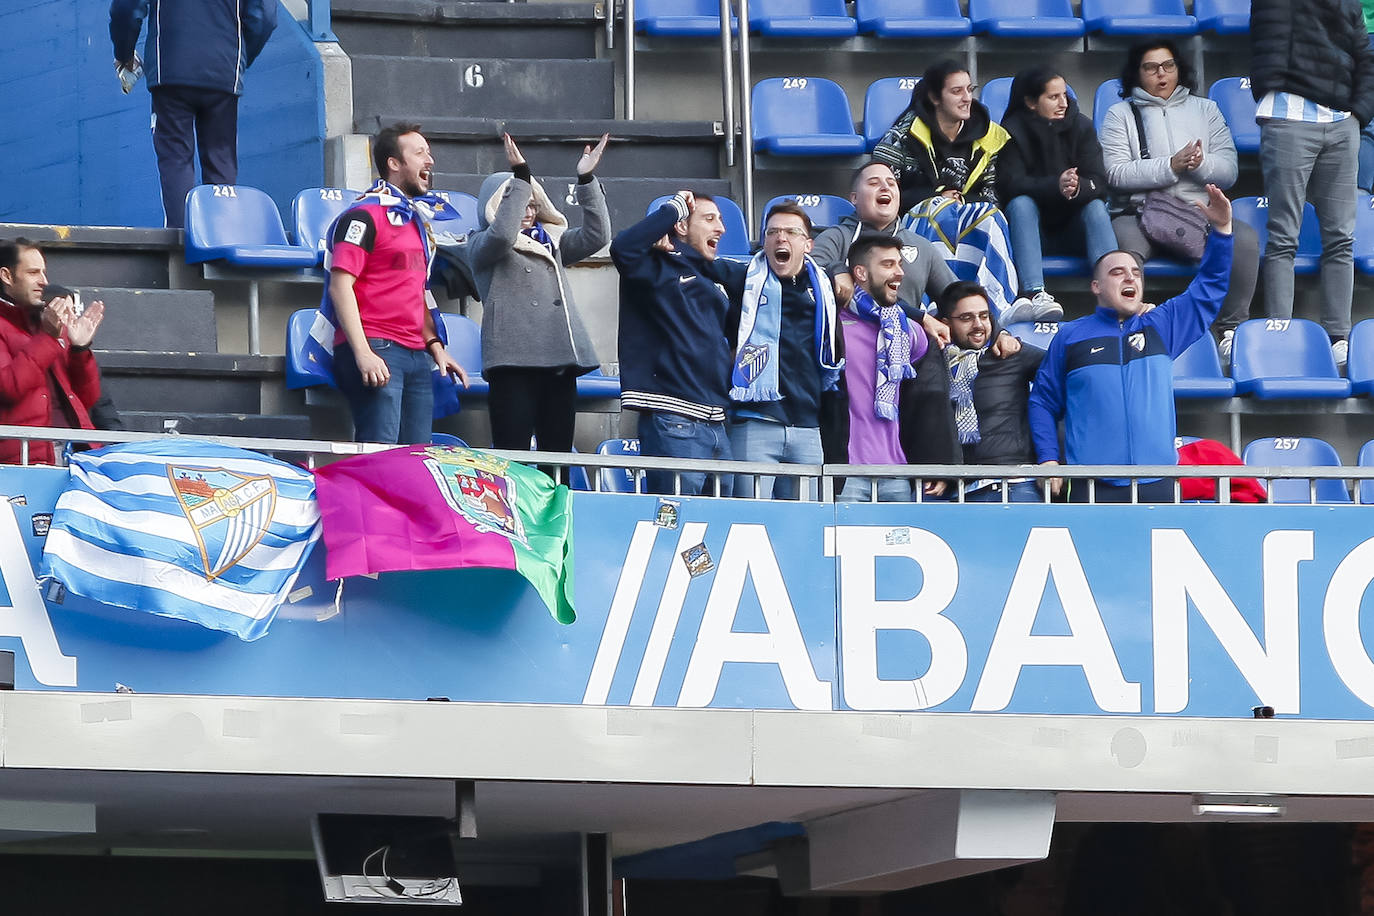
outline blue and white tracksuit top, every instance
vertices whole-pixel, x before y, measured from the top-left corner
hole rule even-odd
[[[1206,332],[1218,313],[1228,289],[1234,237],[1213,231],[1209,236],[1197,276],[1183,293],[1148,312],[1122,321],[1111,308],[1098,307],[1092,315],[1063,324],[1051,343],[1037,375],[1029,401],[1029,420],[1037,461],[1059,460],[1058,420],[1064,420],[1068,464],[1119,465],[1176,465],[1176,425],[1172,378],[1172,361]]]

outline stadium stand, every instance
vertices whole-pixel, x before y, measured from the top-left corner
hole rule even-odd
[[[717,37],[720,31],[719,3],[715,0],[638,0],[635,6],[635,19],[637,30],[648,35],[676,37]],[[731,29],[735,31],[738,27],[737,17],[731,16]]]
[[[598,470],[599,480],[599,489],[606,492],[625,493],[637,493],[636,481],[640,475],[636,471],[626,468],[602,468]],[[639,440],[635,439],[616,438],[602,441],[595,450],[598,455],[640,456]]]
[[[1114,78],[1105,81],[1099,85],[1094,94],[1093,113],[1094,126],[1100,133],[1107,111],[1116,103],[1122,101],[1120,94],[1121,84],[1120,79]]]
[[[871,83],[865,93],[863,112],[863,136],[868,150],[872,150],[910,102],[912,92],[918,82],[918,76],[880,78]]]
[[[1374,478],[1360,480],[1358,486],[1358,502],[1362,505],[1374,505]],[[1357,459],[1357,465],[1362,468],[1374,468],[1374,439],[1364,443],[1360,448]]]
[[[1348,350],[1347,377],[1351,383],[1352,393],[1357,396],[1374,394],[1374,319],[1366,319],[1354,325],[1348,338]]]
[[[1059,329],[1059,322],[1017,322],[1007,326],[1006,331],[1024,342],[1046,350]]]
[[[1193,12],[1198,21],[1198,31],[1203,32],[1210,32],[1220,35],[1234,35],[1245,34],[1249,32],[1250,5],[1248,0],[1195,0]]]
[[[759,238],[762,238],[767,214],[773,206],[788,201],[796,203],[806,212],[812,223],[813,235],[830,226],[837,225],[842,218],[855,212],[854,207],[847,199],[833,195],[811,194],[796,194],[775,197],[766,202],[760,210],[760,227]]]
[[[1353,255],[1357,270],[1364,274],[1374,274],[1374,196],[1361,193],[1357,198],[1357,207],[1356,224],[1353,245]]]
[[[339,215],[349,208],[359,195],[356,191],[334,188],[309,188],[301,190],[292,200],[293,240],[297,246],[315,250],[318,254],[317,263],[322,264],[329,230]]]
[[[464,367],[469,379],[466,393],[485,396],[489,391],[489,385],[482,376],[481,335],[480,326],[467,316],[444,313],[443,319],[448,340],[447,348],[456,360]]]
[[[1321,249],[1320,231],[1315,210],[1310,202],[1304,205],[1304,214],[1299,236],[1298,246],[1294,259],[1294,271],[1296,275],[1314,275],[1319,269]],[[1233,200],[1234,218],[1252,225],[1259,237],[1260,252],[1264,252],[1267,242],[1267,198],[1261,197],[1240,197]]]

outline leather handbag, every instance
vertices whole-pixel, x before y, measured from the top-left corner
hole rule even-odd
[[[1193,204],[1166,191],[1157,190],[1146,193],[1139,214],[1141,231],[1151,243],[1175,255],[1191,260],[1201,260],[1209,228],[1206,216]],[[1132,102],[1131,109],[1136,123],[1142,158],[1150,158],[1147,141],[1139,108]]]

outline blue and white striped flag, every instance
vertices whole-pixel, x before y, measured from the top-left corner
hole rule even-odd
[[[69,484],[58,499],[44,550],[41,575],[58,580],[69,592],[102,603],[191,621],[250,641],[262,637],[295,581],[320,530],[314,478],[309,471],[248,451],[203,441],[161,440],[113,446],[71,456]]]

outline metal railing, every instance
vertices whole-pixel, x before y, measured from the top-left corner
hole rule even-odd
[[[1327,506],[1347,505],[1317,500],[1317,481],[1333,479],[1344,481],[1374,480],[1374,467],[1321,467],[1205,465],[1114,466],[1100,465],[887,465],[781,464],[758,462],[675,459],[638,456],[526,451],[484,450],[507,459],[551,469],[560,483],[567,483],[574,468],[586,469],[591,492],[625,492],[605,486],[599,473],[602,469],[628,472],[635,482],[635,492],[647,493],[646,476],[650,471],[671,474],[673,483],[663,495],[681,495],[682,474],[708,474],[708,484],[703,496],[720,496],[725,476],[757,488],[760,477],[796,479],[803,502],[835,502],[839,478],[860,478],[870,481],[869,496],[876,499],[879,481],[897,479],[912,483],[912,502],[943,505],[965,503],[975,484],[989,481],[1046,480],[1085,481],[1089,503],[1096,502],[1096,492],[1103,479],[1130,479],[1130,503],[1154,501],[1139,499],[1139,484],[1159,479],[1172,480],[1172,502],[1183,503],[1181,488],[1183,480],[1210,480],[1216,484],[1217,504],[1230,504],[1230,482],[1236,478],[1257,478],[1262,481],[1292,479],[1308,480],[1309,504]],[[265,453],[302,463],[309,468],[345,457],[394,448],[384,444],[272,438],[186,435],[88,430],[91,439],[107,444],[167,439],[207,441]],[[30,442],[38,441],[61,443],[74,442],[72,429],[0,425],[0,438],[20,441],[20,465],[30,465]],[[950,484],[945,496],[935,497],[924,494],[922,484],[940,480]],[[1011,502],[1007,486],[1001,487],[1001,502]],[[1039,502],[1051,503],[1042,486]]]

